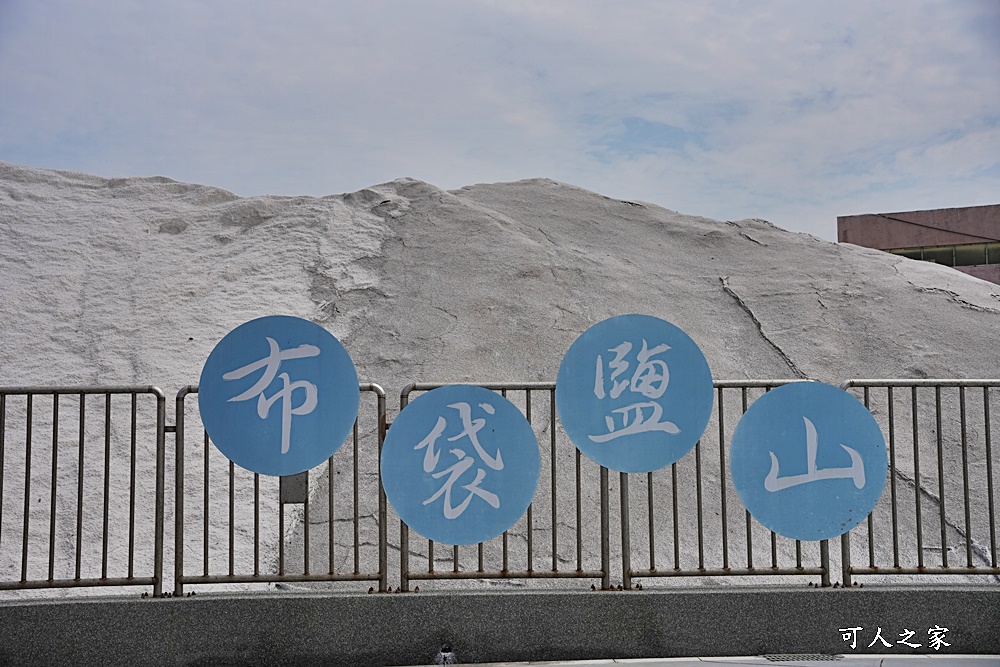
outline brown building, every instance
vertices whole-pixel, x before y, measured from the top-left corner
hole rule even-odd
[[[970,207],[890,213],[841,216],[837,220],[839,241],[882,250],[914,259],[937,262],[987,281],[1000,284],[1000,204]]]

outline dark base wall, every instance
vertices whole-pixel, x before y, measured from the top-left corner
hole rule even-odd
[[[927,644],[927,629],[938,626],[950,629],[944,638],[951,644],[937,653],[1000,654],[1000,588],[921,587],[900,589],[765,589],[544,593],[433,593],[329,596],[309,595],[210,595],[173,599],[101,599],[0,603],[0,664],[7,665],[395,665],[429,664],[442,644],[449,641],[462,662],[741,655],[773,653],[853,653],[839,629],[862,626],[855,653],[907,655],[934,653]],[[924,644],[920,650],[896,644],[905,628],[916,632],[911,642]],[[879,627],[892,648],[869,644]]]

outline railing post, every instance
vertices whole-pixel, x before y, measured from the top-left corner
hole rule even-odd
[[[379,503],[378,507],[379,517],[379,543],[378,554],[379,592],[387,592],[388,586],[388,563],[387,522],[388,518],[387,499],[382,482],[380,465],[383,446],[388,426],[386,412],[386,398],[385,391],[378,385],[372,383],[372,388],[376,392],[377,400],[378,424],[378,441],[377,445],[378,459],[377,463],[378,475]]]
[[[185,398],[188,394],[197,390],[197,386],[188,386],[178,392],[175,405],[175,532],[174,575],[174,596],[179,597],[183,595],[183,588],[182,579],[184,571],[184,444],[185,440],[184,421],[184,414]]]
[[[629,490],[628,473],[620,472],[620,509],[622,552],[622,562],[623,588],[627,589],[631,589],[630,534]]]
[[[822,540],[820,543],[820,555],[822,572],[821,577],[821,587],[831,587],[830,566],[829,540]]]
[[[600,475],[601,494],[600,498],[601,514],[601,549],[602,589],[607,590],[611,589],[610,560],[610,528],[609,505],[609,470],[601,465]]]
[[[842,577],[842,585],[849,588],[852,584],[851,571],[850,538],[850,531],[841,535],[841,555]]]
[[[400,592],[409,592],[409,579],[408,575],[409,569],[409,555],[408,551],[409,533],[408,527],[401,519],[400,524]]]
[[[166,397],[157,389],[155,393],[157,404],[156,448],[156,480],[154,556],[154,579],[153,596],[158,597],[162,595],[163,585],[163,563],[165,519],[165,460],[166,420]]]
[[[400,523],[400,592],[409,592],[409,527],[401,518]],[[400,397],[400,412],[402,412],[408,404],[409,393],[415,388],[415,383],[410,383],[402,389]],[[430,563],[433,564],[433,557],[429,554]]]

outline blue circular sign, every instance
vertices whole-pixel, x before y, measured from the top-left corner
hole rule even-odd
[[[268,316],[244,323],[225,336],[212,351],[202,370],[198,394],[202,422],[214,444],[233,462],[250,471],[267,475],[284,476],[306,471],[324,462],[340,447],[352,429],[358,413],[359,401],[358,377],[352,360],[340,342],[322,327],[303,319],[287,316]]]
[[[736,490],[751,515],[772,532],[797,540],[824,540],[843,534],[865,519],[875,506],[884,488],[888,465],[884,438],[876,420],[864,406],[850,394],[834,386],[812,382],[797,382],[780,386],[765,394],[751,405],[738,424],[731,445],[730,469]]]
[[[537,489],[540,471],[538,444],[531,426],[515,405],[497,393],[476,386],[452,385],[432,390],[417,397],[397,416],[386,436],[381,456],[381,475],[387,498],[402,520],[421,535],[438,542],[456,545],[476,544],[498,536],[515,524],[526,511]]]
[[[556,403],[560,418],[569,437],[580,451],[600,465],[622,472],[651,472],[676,462],[692,449],[703,433],[711,416],[714,397],[712,376],[707,361],[696,343],[678,327],[659,318],[643,315],[624,315],[605,320],[591,327],[578,337],[564,356],[557,376]]]

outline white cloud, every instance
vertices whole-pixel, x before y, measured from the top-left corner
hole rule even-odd
[[[409,174],[449,188],[477,182],[547,176],[616,196],[644,199],[690,213],[720,217],[767,217],[777,224],[834,238],[835,216],[864,203],[880,211],[890,202],[923,201],[937,189],[942,206],[995,203],[996,194],[996,131],[1000,110],[1000,11],[996,3],[850,2],[840,4],[683,2],[425,2],[287,3],[106,1],[101,3],[8,1],[0,12],[0,86],[9,102],[0,106],[0,159],[114,175],[159,174],[226,187],[243,194],[333,194]],[[651,147],[643,146],[643,133],[663,126],[675,134],[650,137]]]

